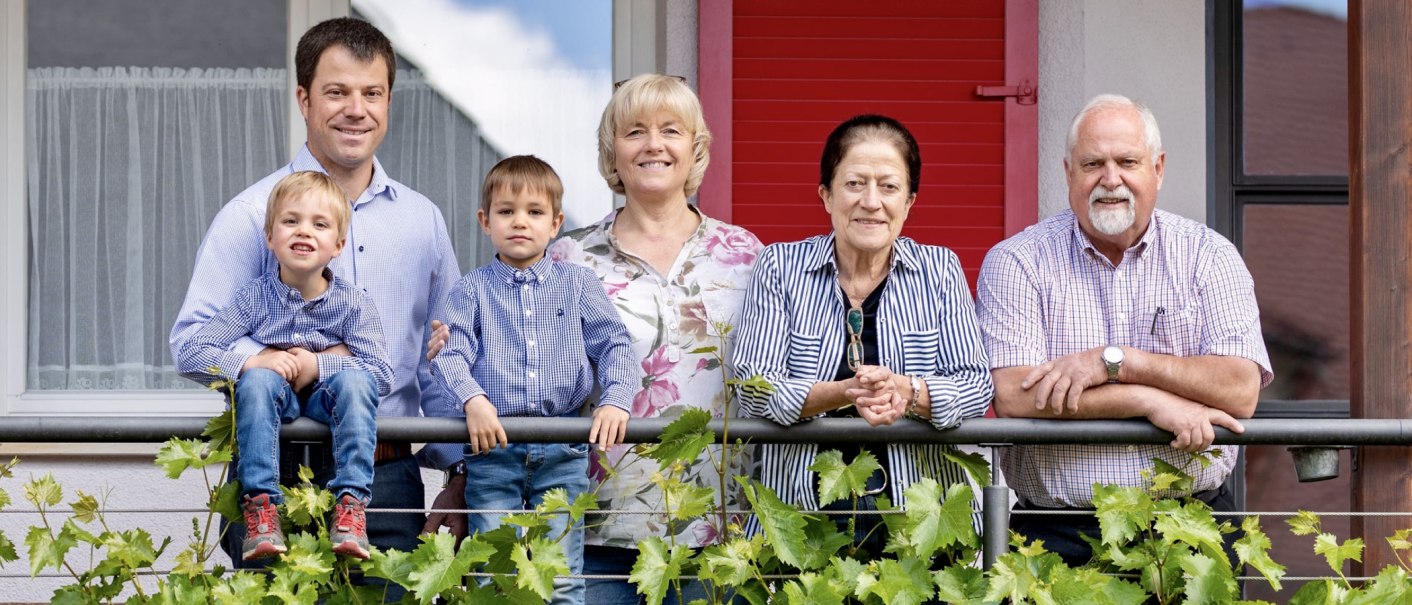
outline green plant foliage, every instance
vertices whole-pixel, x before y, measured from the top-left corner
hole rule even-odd
[[[668,468],[677,463],[688,464],[694,462],[702,453],[706,446],[715,440],[715,433],[708,428],[710,413],[704,410],[692,408],[687,410],[663,430],[659,443],[638,446],[639,455],[656,461],[664,468]]]
[[[760,523],[767,541],[780,560],[798,569],[805,570],[813,569],[819,566],[816,556],[804,547],[804,529],[807,523],[807,517],[797,509],[781,501],[773,490],[757,482],[741,477],[735,479],[742,485],[743,491]]]
[[[1152,525],[1154,509],[1153,499],[1145,491],[1105,485],[1094,486],[1094,502],[1101,529],[1101,540],[1104,545],[1124,544],[1135,539],[1140,533],[1149,530]]]
[[[214,464],[228,463],[232,460],[230,450],[212,450],[207,443],[199,440],[171,438],[161,447],[156,457],[156,465],[162,468],[170,479],[177,479],[189,468],[201,469]]]
[[[818,502],[822,506],[865,493],[867,480],[881,467],[873,453],[861,451],[850,463],[846,464],[842,461],[842,454],[836,450],[828,450],[819,454],[809,469],[818,475]]]
[[[1236,541],[1234,548],[1241,562],[1251,567],[1263,575],[1274,590],[1278,591],[1282,589],[1281,579],[1285,576],[1286,568],[1272,560],[1268,553],[1271,543],[1268,537],[1261,529],[1258,517],[1250,516],[1243,520],[1241,529],[1244,535]]]
[[[401,581],[416,597],[421,604],[431,603],[441,593],[461,584],[461,580],[475,564],[489,560],[491,550],[474,538],[468,538],[458,551],[455,547],[455,537],[448,534],[434,534],[422,537],[422,543],[407,560],[411,568],[404,577],[394,577],[390,579]]]
[[[972,481],[982,488],[989,487],[991,483],[990,465],[982,454],[973,452],[964,452],[951,448],[945,448],[942,452],[944,457],[964,469]]]
[[[1218,560],[1201,553],[1194,553],[1184,558],[1181,566],[1186,575],[1185,593],[1186,597],[1185,603],[1192,605],[1218,604],[1229,603],[1237,598],[1237,587],[1228,563],[1224,561]]]
[[[681,577],[683,567],[691,555],[691,550],[681,545],[672,545],[661,539],[655,537],[639,542],[639,556],[630,572],[629,581],[636,585],[638,594],[643,595],[648,605],[660,605],[675,581]]]

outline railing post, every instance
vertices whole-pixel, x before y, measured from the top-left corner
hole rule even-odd
[[[1009,538],[1009,489],[1001,484],[1001,474],[998,463],[1000,447],[991,446],[991,482],[983,491],[983,569],[989,570],[1001,554],[1008,550]]]

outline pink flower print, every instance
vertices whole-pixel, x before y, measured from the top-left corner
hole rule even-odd
[[[615,298],[617,294],[628,287],[628,282],[616,283],[605,280],[603,282],[605,291],[608,297],[611,299]]]
[[[704,370],[708,367],[709,363],[709,359],[706,357],[702,357],[698,359],[696,367],[695,372],[698,373]]]
[[[717,527],[709,521],[706,521],[696,524],[692,531],[697,544],[705,546],[715,544],[719,536],[719,531]]]
[[[680,312],[681,317],[679,328],[681,332],[692,335],[695,340],[705,340],[711,333],[709,320],[704,302],[700,300],[695,300],[680,305]]]
[[[571,256],[578,244],[573,238],[563,237],[552,243],[547,250],[546,254],[554,261],[563,261]]]
[[[678,363],[669,360],[666,345],[656,349],[641,362],[644,375],[643,387],[634,397],[632,417],[654,417],[660,414],[660,410],[671,405],[680,399],[680,393],[677,385],[670,380],[661,377],[670,373]]]
[[[596,485],[601,483],[606,480],[608,475],[607,471],[603,466],[603,460],[599,448],[593,447],[590,451],[588,475],[591,482]]]
[[[747,231],[736,229],[722,229],[717,231],[706,241],[706,247],[708,251],[716,261],[728,266],[749,265],[753,263],[760,248],[760,243],[754,236]]]

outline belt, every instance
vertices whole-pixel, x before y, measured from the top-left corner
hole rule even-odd
[[[377,442],[374,453],[374,462],[378,463],[403,458],[412,455],[412,447],[410,443],[400,442]]]

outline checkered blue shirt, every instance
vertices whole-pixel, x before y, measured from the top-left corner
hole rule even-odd
[[[1093,247],[1072,211],[1065,210],[996,245],[986,256],[977,285],[979,321],[992,368],[1038,365],[1050,359],[1110,344],[1175,356],[1217,355],[1245,357],[1259,365],[1262,387],[1273,378],[1261,331],[1253,281],[1234,245],[1203,224],[1157,209],[1147,231],[1116,267]],[[1152,467],[1152,458],[1159,458],[1195,477],[1194,492],[1217,488],[1234,467],[1238,446],[1216,446],[1224,455],[1204,469],[1190,455],[1165,445],[1102,446],[1098,445],[1014,446],[1003,451],[1000,462],[1008,484],[1027,501],[1042,507],[1091,507],[1093,484],[1141,485],[1141,472]]]
[[[441,211],[423,195],[390,178],[375,158],[371,185],[353,201],[352,220],[343,253],[329,265],[333,272],[366,292],[375,303],[381,318],[395,378],[391,392],[379,401],[379,416],[431,416],[446,409],[442,389],[434,387],[425,355],[430,319],[443,317],[438,309],[460,273]],[[289,166],[285,166],[235,196],[215,217],[198,251],[190,286],[168,341],[175,360],[187,340],[231,301],[237,289],[278,265],[267,246],[263,226],[268,196],[278,181],[293,172],[307,170],[326,172],[305,146]],[[433,444],[422,452],[424,465],[444,469],[463,458],[458,444]],[[265,346],[248,336],[233,344],[233,350],[253,354]]]
[[[454,396],[448,399],[448,415],[464,414],[464,403],[475,396],[486,395],[501,416],[559,416],[578,411],[594,387],[594,363],[597,367],[600,403],[628,410],[642,380],[628,333],[596,275],[586,267],[554,261],[547,256],[525,270],[518,270],[496,260],[465,275],[453,288],[446,309],[451,334],[446,346],[433,361],[433,373]]]
[[[298,290],[283,283],[278,276],[278,270],[267,273],[239,290],[232,300],[183,345],[177,359],[178,370],[186,377],[206,385],[222,378],[235,380],[251,355],[228,348],[240,338],[249,336],[270,347],[285,349],[299,347],[316,353],[320,377],[329,377],[346,369],[362,369],[375,379],[380,397],[390,393],[393,376],[381,323],[376,307],[366,293],[334,275],[325,267],[324,276],[330,280],[326,292],[307,301]],[[339,343],[347,346],[353,356],[317,353]]]

